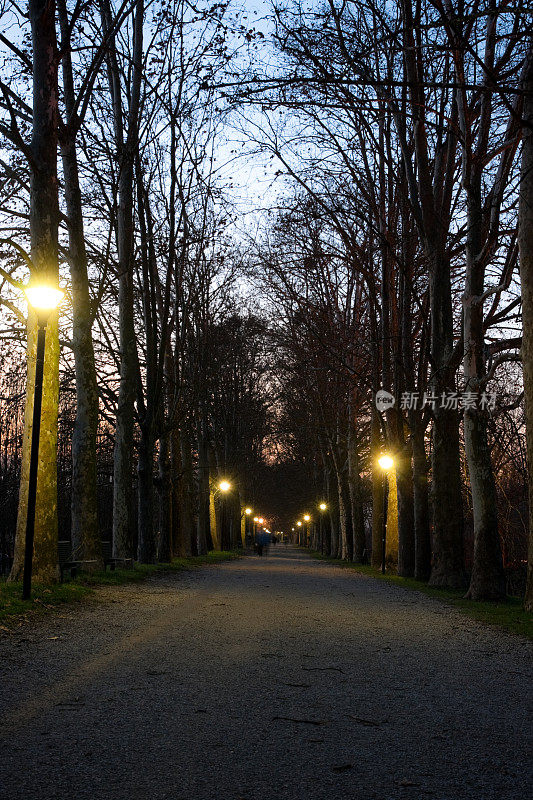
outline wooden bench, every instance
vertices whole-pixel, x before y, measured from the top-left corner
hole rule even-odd
[[[76,560],[72,558],[72,548],[70,540],[62,540],[58,542],[58,557],[60,572],[61,582],[63,582],[64,572],[69,570],[71,577],[75,577],[78,571],[85,566],[98,564],[98,560]],[[109,565],[112,572],[117,566],[133,569],[134,562],[133,558],[116,558],[112,556],[112,545],[110,541],[102,541],[102,554],[105,571]]]
[[[104,564],[104,569],[107,570],[108,565],[113,572],[118,565],[128,569],[133,569],[134,563],[134,558],[118,558],[112,556],[112,543],[109,541],[102,541],[102,553]]]
[[[60,579],[63,583],[64,571],[69,570],[71,577],[75,577],[79,569],[81,569],[86,565],[93,565],[98,563],[97,560],[74,560],[72,557],[72,546],[70,540],[62,540],[58,542],[58,559],[60,571]]]

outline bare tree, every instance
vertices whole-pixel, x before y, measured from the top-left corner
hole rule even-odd
[[[55,286],[58,282],[58,235],[59,213],[57,170],[58,86],[58,53],[55,23],[56,4],[50,0],[29,0],[28,11],[32,34],[33,108],[31,144],[27,145],[18,131],[15,113],[11,118],[11,129],[6,131],[21,149],[28,161],[30,173],[30,205],[31,273],[30,280]],[[58,317],[56,311],[48,321],[43,384],[42,421],[41,427],[35,520],[34,575],[37,580],[54,580],[57,575],[57,428],[59,385],[59,352]],[[20,579],[23,570],[26,521],[28,498],[28,483],[34,392],[37,319],[35,312],[30,310],[27,325],[28,341],[27,354],[28,364],[23,451],[14,561],[10,580]]]
[[[523,82],[523,87],[525,91],[523,116],[524,124],[520,187],[519,233],[521,287],[522,295],[523,332],[522,353],[526,415],[528,468],[529,484],[529,539],[527,585],[524,605],[526,610],[533,611],[533,503],[531,499],[533,495],[533,43],[530,42]]]

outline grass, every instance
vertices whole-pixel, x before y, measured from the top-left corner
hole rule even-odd
[[[371,566],[355,564],[338,559],[329,558],[318,552],[310,552],[313,558],[319,559],[398,586],[404,589],[417,591],[454,607],[466,615],[484,623],[498,626],[510,632],[533,639],[533,614],[524,611],[521,598],[509,597],[505,601],[495,602],[480,602],[464,599],[464,592],[430,587],[426,583],[410,578],[405,578],[392,574],[383,575],[379,570]]]
[[[0,630],[7,630],[38,615],[48,613],[68,604],[79,603],[94,593],[95,587],[118,585],[141,582],[154,573],[169,572],[178,572],[195,569],[208,564],[213,564],[242,557],[238,551],[211,551],[207,555],[176,559],[169,563],[150,565],[136,564],[133,569],[118,569],[106,572],[84,573],[61,584],[33,584],[31,600],[22,601],[22,584],[18,582],[12,583],[0,582]]]

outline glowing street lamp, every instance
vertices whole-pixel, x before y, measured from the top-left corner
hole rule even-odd
[[[320,549],[321,553],[324,553],[324,513],[327,509],[327,504],[324,502],[320,502],[318,507],[320,511],[319,520],[319,531]]]
[[[296,539],[299,546],[301,545],[301,530],[302,524],[301,520],[296,521],[297,531],[297,535]]]
[[[226,480],[224,480],[220,482],[219,487],[220,491],[224,493],[227,493],[231,488],[231,484]]]
[[[246,507],[244,511],[245,516],[244,525],[245,543],[250,534],[250,529],[249,518],[252,513],[252,509],[250,507]]]
[[[31,586],[35,524],[38,459],[40,432],[46,329],[50,315],[57,307],[64,296],[64,292],[57,288],[44,285],[31,285],[26,288],[25,292],[28,303],[36,312],[38,325],[34,396],[28,494],[28,500],[26,524],[25,549],[22,599],[29,599],[31,595]]]
[[[390,471],[394,465],[394,461],[392,457],[388,454],[383,454],[378,460],[379,465],[383,471]]]
[[[382,539],[382,557],[381,568],[382,574],[385,574],[386,544],[387,515],[388,509],[388,472],[394,468],[394,460],[390,455],[385,453],[378,459],[378,463],[383,472],[383,516]]]
[[[304,532],[303,543],[306,548],[309,544],[309,523],[311,519],[310,515],[306,512],[303,516],[304,524]]]

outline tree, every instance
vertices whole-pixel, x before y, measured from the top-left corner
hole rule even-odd
[[[10,134],[27,158],[30,172],[30,198],[31,282],[58,285],[58,235],[59,213],[57,169],[58,83],[58,52],[55,25],[56,4],[51,0],[30,0],[28,6],[32,35],[33,102],[31,143],[27,145],[18,131],[15,114]],[[36,580],[55,580],[57,576],[57,427],[59,384],[59,354],[58,315],[56,311],[49,320],[47,328],[37,490],[33,573]],[[27,326],[27,377],[23,452],[14,561],[10,580],[20,579],[23,571],[34,389],[37,333],[37,320],[35,312],[29,310]]]
[[[522,357],[524,374],[529,488],[529,539],[527,584],[524,605],[526,610],[533,611],[533,503],[531,499],[533,495],[533,42],[530,42],[522,84],[525,91],[523,116],[524,120],[523,143],[520,184],[519,231],[520,267],[522,301],[523,329]]]

